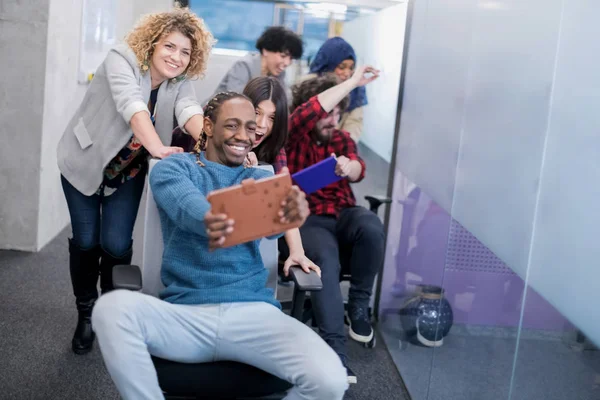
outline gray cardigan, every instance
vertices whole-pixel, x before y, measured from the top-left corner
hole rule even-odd
[[[260,77],[262,72],[261,55],[257,53],[249,53],[234,63],[219,84],[215,93],[230,91],[240,93],[242,93],[247,83],[254,78]],[[284,88],[286,87],[285,82],[285,70],[277,78]]]
[[[87,196],[93,195],[102,183],[104,169],[108,164],[129,141],[133,133],[129,124],[134,114],[141,111],[149,112],[147,106],[151,91],[151,78],[149,72],[144,73],[140,70],[136,56],[127,45],[119,45],[110,51],[98,69],[79,107],[73,116],[59,142],[57,152],[59,168],[62,174],[78,191]],[[160,85],[157,99],[155,128],[163,144],[171,145],[174,117],[181,129],[192,116],[203,113],[202,109],[197,101],[192,84],[187,80],[174,83],[168,80]]]

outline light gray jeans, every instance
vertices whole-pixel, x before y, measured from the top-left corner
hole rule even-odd
[[[151,355],[181,363],[197,363],[228,360],[249,364],[294,384],[284,399],[288,400],[341,400],[348,386],[346,371],[337,355],[312,329],[282,312],[272,305],[260,302],[246,303],[227,303],[211,305],[175,305],[145,294],[123,290],[115,290],[100,297],[94,308],[92,322],[107,369],[123,399],[164,399],[163,393],[159,386],[155,369],[151,360]]]

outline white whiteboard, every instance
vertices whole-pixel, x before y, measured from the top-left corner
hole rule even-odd
[[[358,65],[370,64],[381,70],[380,78],[370,84],[366,88],[369,104],[364,107],[363,123],[364,129],[360,140],[387,162],[391,162],[395,132],[397,107],[403,57],[403,48],[407,11],[407,4],[403,3],[385,9],[374,14],[357,18],[345,24],[343,38],[351,44],[356,53]],[[394,46],[390,45],[389,38],[394,38]]]
[[[83,0],[81,34],[80,57],[79,64],[78,81],[81,83],[88,83],[90,79],[90,75],[94,74],[99,65],[101,64],[109,50],[115,45],[116,41],[117,9],[118,4],[116,0]]]

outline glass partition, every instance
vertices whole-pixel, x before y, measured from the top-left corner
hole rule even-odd
[[[422,0],[410,2],[399,130],[394,158],[393,201],[389,214],[386,259],[382,276],[379,309],[380,328],[413,400],[480,400],[527,400],[600,399],[600,319],[597,311],[600,300],[597,238],[600,234],[599,182],[600,127],[600,91],[599,54],[590,40],[600,33],[594,17],[600,10],[600,3],[556,0],[495,1],[487,0]]]

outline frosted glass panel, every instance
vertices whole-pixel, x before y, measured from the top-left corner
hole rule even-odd
[[[414,400],[528,400],[599,399],[600,366],[600,320],[597,315],[600,302],[600,244],[600,161],[600,28],[597,22],[600,3],[583,0],[413,0],[409,5],[406,61],[400,127],[395,162],[393,190],[379,308],[382,334]]]
[[[549,107],[560,23],[562,0],[529,0],[500,2],[482,1],[477,4],[476,22],[470,47],[471,51],[466,106],[456,180],[456,189],[451,214],[481,241],[489,247],[519,275],[525,279],[546,133]]]
[[[538,213],[534,231],[533,250],[529,273],[529,285],[543,294],[556,307],[570,318],[572,322],[598,343],[600,342],[600,319],[597,314],[600,301],[600,205],[600,45],[596,38],[600,37],[600,27],[596,21],[600,11],[600,3],[581,0],[565,2],[554,89],[547,143],[541,179]]]
[[[594,208],[583,210],[574,202],[596,201],[594,181],[599,171],[594,158],[581,158],[587,154],[599,154],[600,139],[591,128],[599,125],[597,107],[598,62],[589,56],[598,54],[597,45],[585,39],[598,34],[599,29],[589,23],[584,33],[580,25],[581,16],[595,12],[591,3],[569,3],[562,21],[563,4],[562,0],[486,1],[431,2],[414,8],[408,58],[397,160],[397,168],[464,226],[524,280],[527,275],[531,247],[548,246],[555,253],[531,254],[537,262],[548,263],[550,259],[571,265],[579,259],[583,280],[587,279],[583,272],[599,253],[593,245],[593,218],[600,215]],[[559,304],[555,282],[541,283],[542,278],[552,279],[543,269],[532,269],[529,284],[570,318],[577,298],[569,294],[569,309]],[[540,195],[540,213],[536,240],[531,241],[541,180],[545,185]],[[575,252],[575,243],[564,238],[580,238],[577,246],[588,245],[589,253]],[[577,275],[569,275],[568,280],[580,292],[586,288],[583,282],[573,283]],[[600,320],[594,336],[600,341]],[[587,231],[581,224],[590,221]]]
[[[470,6],[474,1],[458,0],[453,2],[437,1],[413,7],[403,101],[401,113],[401,127],[396,162],[399,168],[408,178],[422,186],[424,190],[449,210],[452,203],[457,159],[465,101],[469,62],[469,45],[454,46],[458,43],[471,43],[473,11]]]

